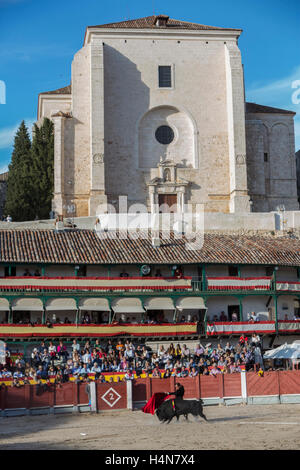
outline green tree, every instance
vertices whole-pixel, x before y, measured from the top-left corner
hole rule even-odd
[[[32,220],[34,217],[33,199],[31,173],[32,167],[31,142],[28,130],[24,121],[22,121],[16,134],[14,140],[14,144],[11,161],[9,165],[9,169],[7,187],[7,192],[5,208],[5,214],[11,216],[14,221]]]
[[[54,179],[54,129],[53,122],[45,117],[41,126],[34,125],[32,145],[31,151],[32,155],[32,177],[35,215],[40,219],[48,219],[51,208],[51,201],[53,197]]]

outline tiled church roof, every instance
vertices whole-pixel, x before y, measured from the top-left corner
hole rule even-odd
[[[246,102],[246,113],[269,113],[288,114],[293,114],[295,115],[296,113],[292,111],[268,106],[256,104],[257,103]]]
[[[276,238],[272,237],[236,235],[206,234],[203,247],[191,250],[187,248],[185,239],[176,238],[172,234],[168,240],[162,239],[159,247],[153,248],[150,237],[145,238],[109,239],[105,233],[102,237],[92,230],[67,230],[63,231],[47,230],[0,230],[0,262],[6,262],[72,264],[129,264],[140,263],[161,264],[168,263],[207,263],[260,264],[300,266],[300,240],[287,237]]]
[[[183,21],[169,18],[165,15],[153,15],[146,17],[124,21],[112,23],[92,26],[88,26],[88,28],[123,29],[156,29],[158,28],[155,23],[156,19],[161,16],[167,19],[165,26],[159,26],[159,28],[172,29],[200,30],[218,30],[237,31],[241,31],[240,29],[226,28],[210,26],[201,24]]]

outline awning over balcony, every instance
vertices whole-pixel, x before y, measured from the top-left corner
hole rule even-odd
[[[23,298],[21,299],[17,299],[13,301],[12,308],[13,311],[42,311],[43,309],[43,304],[41,300],[40,299],[32,298]]]
[[[55,298],[47,301],[46,308],[47,311],[68,310],[77,310],[76,303],[74,299],[68,298]]]
[[[142,313],[145,311],[139,298],[118,298],[113,301],[112,306],[112,310],[116,313]]]
[[[172,299],[167,297],[154,297],[146,300],[144,305],[147,311],[148,310],[174,310],[175,308],[174,304]]]
[[[9,303],[7,299],[1,298],[0,301],[0,311],[9,311]]]
[[[202,297],[184,297],[178,299],[176,304],[176,308],[180,310],[187,309],[203,309],[207,310],[207,308]]]
[[[101,311],[110,311],[110,309],[108,301],[106,298],[86,298],[80,300],[79,308],[80,310]]]

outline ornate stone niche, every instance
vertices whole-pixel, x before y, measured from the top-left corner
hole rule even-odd
[[[167,205],[170,200],[177,202],[177,212],[183,212],[184,208],[186,188],[191,183],[181,178],[177,177],[177,166],[172,159],[165,160],[161,157],[158,165],[157,166],[157,176],[150,180],[147,184],[149,192],[150,204],[150,209],[151,213],[157,212],[159,207],[163,200],[163,195],[167,196],[165,202]],[[176,196],[172,198],[171,196]]]

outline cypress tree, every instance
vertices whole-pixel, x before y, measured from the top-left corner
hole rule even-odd
[[[16,134],[14,140],[14,146],[12,154],[11,162],[9,165],[9,169],[7,187],[7,192],[5,208],[5,214],[11,216],[14,221],[32,220],[34,218],[33,197],[32,190],[31,169],[32,165],[31,144],[29,133],[24,121],[22,121]]]
[[[32,171],[33,193],[34,201],[33,205],[35,212],[34,217],[38,216],[39,219],[48,219],[51,208],[51,201],[53,196],[54,182],[54,127],[52,121],[45,117],[42,124],[39,128],[35,123],[34,128],[32,146],[31,150],[32,154]]]

